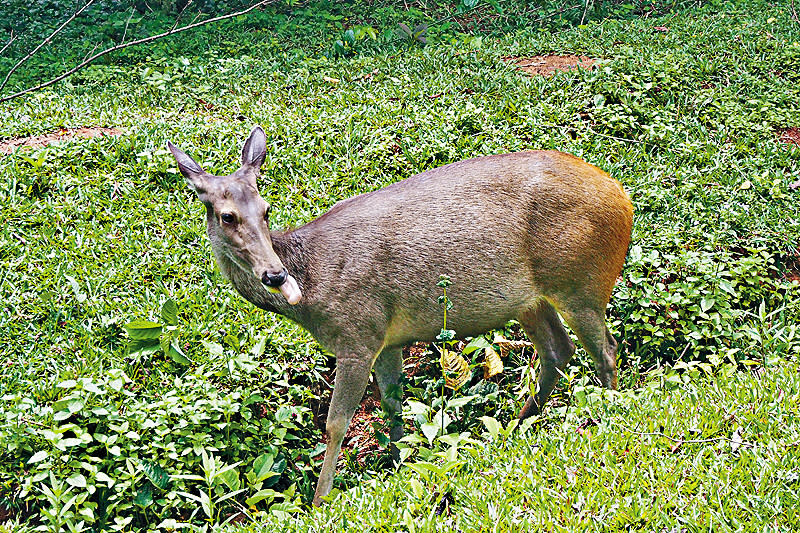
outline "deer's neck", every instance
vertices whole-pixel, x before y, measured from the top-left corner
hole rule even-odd
[[[211,243],[220,271],[232,284],[237,291],[248,301],[260,308],[281,314],[296,321],[300,321],[305,309],[304,300],[307,293],[312,287],[313,283],[310,277],[307,267],[308,261],[304,239],[292,232],[271,232],[271,237],[273,248],[287,270],[296,280],[303,295],[300,303],[294,306],[290,305],[281,294],[276,294],[267,290],[251,270],[244,269],[227,257],[222,248],[215,246],[215,239],[211,237]]]

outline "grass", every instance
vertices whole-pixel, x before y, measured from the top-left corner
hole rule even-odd
[[[351,531],[633,531],[788,531],[798,523],[800,416],[794,397],[800,392],[800,368],[795,361],[780,361],[776,367],[741,373],[728,365],[712,376],[701,373],[655,373],[637,390],[628,390],[613,396],[593,388],[577,390],[572,407],[553,410],[547,420],[522,434],[493,438],[485,431],[481,443],[462,444],[454,453],[444,444],[440,466],[451,469],[445,474],[413,464],[401,468],[396,475],[380,478],[348,490],[320,510],[288,520],[280,516],[233,531]]]
[[[280,494],[253,504],[278,516],[310,501],[320,434],[305,406],[324,391],[330,360],[305,332],[277,317],[254,311],[228,288],[215,268],[202,224],[203,208],[186,188],[163,144],[171,139],[217,174],[233,171],[242,139],[256,122],[268,132],[269,148],[260,188],[273,205],[273,227],[300,226],[345,197],[381,187],[428,168],[472,156],[527,149],[558,149],[575,154],[607,170],[629,190],[636,212],[631,253],[609,310],[609,320],[621,343],[621,384],[644,403],[640,414],[626,397],[591,411],[569,392],[553,401],[555,417],[530,438],[545,440],[535,450],[517,440],[493,444],[491,450],[525,457],[529,465],[553,464],[543,488],[573,469],[581,485],[568,502],[509,471],[504,475],[530,490],[480,499],[467,473],[491,470],[483,457],[465,458],[452,489],[462,527],[470,530],[479,518],[550,509],[542,497],[559,499],[563,513],[521,517],[540,527],[577,527],[597,517],[613,518],[621,529],[673,524],[640,498],[668,498],[670,486],[633,474],[633,466],[652,462],[644,455],[603,469],[576,460],[581,449],[594,458],[619,443],[621,412],[635,418],[652,405],[651,421],[639,427],[685,438],[688,425],[721,427],[709,397],[746,405],[735,386],[784,379],[787,402],[798,350],[798,193],[787,188],[797,177],[800,149],[777,142],[779,130],[800,126],[800,26],[791,19],[789,6],[748,0],[679,7],[645,17],[612,3],[579,26],[580,13],[541,9],[549,18],[505,2],[507,22],[486,15],[487,32],[438,22],[446,12],[439,3],[407,12],[392,4],[375,4],[363,19],[348,20],[340,7],[324,3],[264,14],[126,53],[52,88],[0,106],[0,138],[46,133],[63,126],[120,126],[124,136],[71,142],[0,158],[0,269],[2,357],[0,436],[10,449],[0,452],[0,506],[31,526],[49,523],[42,512],[80,493],[69,522],[108,528],[156,528],[155,516],[210,524],[208,517],[178,494],[206,490],[217,498],[244,487],[240,502],[267,488]],[[777,446],[779,427],[736,425],[758,445],[726,453],[724,441],[665,452],[667,440],[653,437],[632,454],[653,454],[673,466],[658,478],[692,485],[685,473],[691,464],[700,485],[715,490],[671,494],[687,523],[731,526],[748,510],[765,525],[791,518],[792,491],[773,493],[769,504],[741,478],[728,489],[719,479],[774,467],[777,456],[747,454]],[[483,391],[483,403],[453,429],[480,434],[482,413],[506,423],[519,407],[517,382],[528,370],[527,354],[511,353],[500,383],[487,385],[476,372],[469,389]],[[134,319],[158,320],[165,301],[177,302],[177,325],[167,333],[193,363],[187,366],[160,353],[132,352],[123,326]],[[599,59],[598,69],[559,73],[548,79],[523,76],[502,58],[552,53],[580,53]],[[365,39],[341,53],[330,52],[351,24],[372,24],[381,35],[399,21],[431,23],[428,46],[388,39]],[[762,365],[779,357],[765,377],[726,373],[670,388],[648,372],[676,362],[692,365],[689,371],[713,372],[727,362]],[[81,43],[50,50],[12,82],[19,86],[82,54]],[[171,476],[208,475],[203,452],[236,468],[236,479],[193,480],[175,477],[162,488],[152,464]],[[410,471],[404,470],[375,501],[352,501],[394,513],[391,501],[407,499]],[[429,403],[437,396],[439,375],[415,375],[406,393]],[[580,350],[561,387],[593,379],[589,359]],[[373,475],[371,466],[349,465],[338,482],[343,489]],[[425,489],[410,517],[427,517],[435,484],[418,478]],[[713,461],[717,451],[740,465],[729,472]],[[599,420],[585,438],[573,429],[586,419]],[[276,475],[254,482],[266,461],[268,456]],[[42,491],[62,484],[67,492],[52,501]],[[188,428],[180,425],[193,405],[203,406]],[[696,412],[672,413],[698,394]],[[318,520],[343,520],[332,505]],[[789,448],[782,472],[797,472]],[[232,422],[242,440],[228,446]],[[734,422],[725,431],[700,433],[731,438]],[[367,518],[371,528],[394,518]],[[607,481],[592,486],[589,471]],[[174,396],[177,407],[163,404],[165,394]],[[599,496],[620,505],[603,509]],[[97,439],[117,433],[117,444]],[[593,496],[590,487],[614,487]],[[28,462],[41,450],[48,459]],[[157,413],[174,407],[181,416]],[[565,401],[579,404],[565,413]]]

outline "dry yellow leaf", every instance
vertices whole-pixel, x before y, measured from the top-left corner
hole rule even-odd
[[[509,350],[518,348],[533,347],[533,343],[522,340],[509,340],[499,334],[496,334],[492,343],[500,348],[500,354],[501,358],[506,357]]]
[[[484,379],[488,379],[503,372],[504,366],[502,360],[497,352],[490,346],[484,349]]]
[[[445,375],[445,387],[453,390],[457,390],[463,386],[471,377],[471,373],[468,362],[458,353],[446,349],[442,349],[440,362]]]

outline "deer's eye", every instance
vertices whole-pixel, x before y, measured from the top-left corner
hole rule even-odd
[[[268,207],[265,210],[264,217],[263,217],[265,222],[269,222],[270,206],[266,206]]]
[[[231,213],[222,213],[220,219],[221,217],[222,222],[226,224],[230,224],[234,223],[235,219],[235,216]]]

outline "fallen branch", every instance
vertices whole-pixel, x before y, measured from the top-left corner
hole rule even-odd
[[[796,10],[795,9],[795,5],[794,0],[791,0],[791,9],[792,13],[790,18],[799,24],[800,24],[800,18],[798,18],[798,15]]]
[[[91,5],[96,0],[89,0],[84,6],[77,11],[55,30],[43,41],[17,63],[10,69],[0,87],[0,92],[5,87],[12,74],[23,64],[39,51],[42,47],[46,45],[61,31]]]
[[[685,439],[671,436],[661,432],[643,432],[635,430],[621,423],[610,421],[610,423],[632,434],[643,436],[654,436],[664,438],[678,444],[699,444],[721,442],[728,442],[738,447],[742,446],[754,448],[757,446],[753,443],[726,437],[718,437],[702,439]]]
[[[195,23],[148,37],[126,43],[122,43],[106,49],[93,55],[66,72],[48,81],[5,97],[0,98],[0,103],[8,101],[28,93],[36,91],[54,84],[70,76],[87,65],[93,62],[99,58],[119,50],[130,47],[151,42],[165,37],[212,23],[242,15],[250,12],[259,7],[277,2],[279,0],[261,0],[247,9]]]

